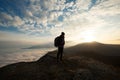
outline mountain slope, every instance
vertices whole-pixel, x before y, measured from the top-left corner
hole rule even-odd
[[[120,45],[116,45],[104,44],[96,42],[92,42],[94,43],[87,43],[79,44],[75,46],[65,49],[65,51],[66,55],[71,56],[75,56],[73,55],[78,56],[84,56],[92,58],[103,62],[111,65],[118,66],[120,67]]]
[[[120,66],[118,65],[116,65],[111,62],[109,66],[109,59],[111,59],[109,55],[107,55],[107,57],[99,52],[100,50],[98,50],[96,50],[102,48],[101,50],[107,49],[110,47],[110,48],[114,46],[111,46],[99,43],[94,43],[92,44],[81,44],[65,49],[63,60],[62,62],[57,62],[56,59],[56,51],[53,51],[48,53],[44,56],[38,60],[33,62],[22,62],[9,65],[5,66],[1,68],[0,69],[0,80],[120,80]],[[115,58],[116,58],[116,56],[112,56]],[[119,63],[119,60],[118,62],[115,63]],[[96,48],[98,49],[94,49],[95,48]],[[97,52],[95,51],[99,51]]]
[[[75,51],[79,51],[77,52],[84,51],[92,51],[98,53],[100,53],[100,55],[109,56],[120,56],[120,45],[116,45],[104,44],[96,42],[92,42],[94,43],[87,43],[79,44],[75,46],[68,48],[68,50]]]
[[[119,75],[120,75],[119,71],[118,71],[112,67],[111,67],[100,62],[96,61],[92,59],[81,56],[82,57],[78,56],[64,57],[64,61],[62,62],[57,63],[56,58],[53,54],[49,53],[37,61],[33,62],[22,62],[14,64],[9,65],[2,68],[0,68],[0,76],[1,80],[118,80],[120,79]]]

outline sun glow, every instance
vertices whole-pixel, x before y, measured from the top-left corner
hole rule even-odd
[[[90,30],[80,31],[78,32],[73,35],[70,35],[69,40],[74,42],[77,43],[90,42],[98,41],[97,38],[95,30],[92,30],[88,29]],[[77,35],[76,36],[76,34],[77,34]]]
[[[94,37],[89,35],[84,37],[84,41],[82,42],[91,42],[95,41]]]
[[[92,30],[87,30],[89,31],[85,31],[82,33],[83,41],[84,42],[91,42],[95,41],[94,31]]]

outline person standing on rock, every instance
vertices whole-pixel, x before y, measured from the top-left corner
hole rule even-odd
[[[55,38],[54,43],[55,47],[59,48],[58,49],[57,56],[57,62],[60,61],[62,61],[63,52],[65,43],[65,38],[64,40],[65,36],[64,38],[65,34],[64,32],[61,32],[61,35]]]

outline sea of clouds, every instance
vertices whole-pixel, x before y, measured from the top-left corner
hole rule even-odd
[[[18,43],[13,42],[16,44],[9,44],[11,43],[7,44],[9,43],[6,44],[2,42],[2,44],[0,41],[1,46],[0,44],[0,67],[10,64],[20,62],[26,62],[35,61],[39,59],[43,56],[50,51],[52,51],[56,49],[52,47],[48,47],[41,45],[39,45],[38,47],[32,48],[28,48],[33,46],[29,45],[25,45],[27,44],[21,45]]]

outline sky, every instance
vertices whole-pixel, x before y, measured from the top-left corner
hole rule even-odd
[[[29,42],[38,44],[39,43],[44,43],[53,42],[55,37],[61,34],[61,32],[65,32],[65,39],[67,42],[71,42],[71,41],[79,43],[84,42],[96,41],[99,42],[111,44],[120,44],[120,0],[0,0],[0,41],[14,41]]]

